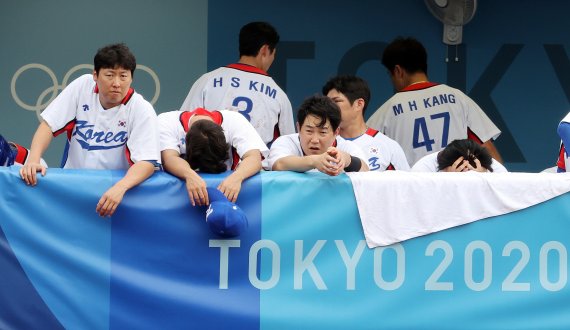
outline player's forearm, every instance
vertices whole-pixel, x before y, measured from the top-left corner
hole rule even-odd
[[[40,163],[41,158],[43,154],[48,147],[53,137],[52,131],[48,124],[43,120],[38,127],[33,137],[30,149],[30,154],[28,160],[29,163]]]
[[[172,153],[168,150],[162,151],[162,164],[165,171],[181,179],[186,180],[190,176],[197,175],[194,170],[192,170],[188,162],[184,159],[176,152]]]
[[[286,170],[298,172],[305,172],[316,168],[315,159],[314,161],[314,156],[289,156],[281,158],[273,164],[272,170],[277,171],[284,171]]]
[[[130,189],[144,181],[148,178],[153,174],[155,170],[155,166],[151,162],[145,161],[139,161],[130,167],[124,177],[114,185],[125,189],[125,191]]]
[[[261,160],[261,153],[257,150],[249,150],[244,156],[238,167],[238,168],[230,175],[240,179],[242,181],[256,174],[260,171],[262,167]]]
[[[492,158],[496,160],[502,164],[503,162],[503,160],[499,152],[494,145],[495,144],[491,141],[493,140],[489,140],[484,143],[483,144],[484,147],[487,148],[487,149],[492,157]]]

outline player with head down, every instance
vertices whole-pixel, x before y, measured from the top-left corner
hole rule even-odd
[[[298,111],[297,118],[297,125],[298,133],[282,136],[275,140],[270,150],[267,164],[268,169],[281,171],[285,170],[302,172],[317,170],[328,175],[334,176],[343,172],[360,171],[368,171],[365,153],[357,145],[338,136],[341,119],[340,109],[329,97],[319,95],[310,97],[303,102]]]
[[[96,207],[96,211],[102,216],[112,216],[127,191],[150,177],[159,166],[160,158],[157,117],[152,105],[131,87],[137,60],[125,44],[112,44],[99,49],[94,58],[94,69],[92,73],[83,75],[71,82],[41,114],[42,120],[33,138],[28,162],[20,169],[20,175],[27,185],[37,185],[37,172],[46,175],[46,167],[39,162],[54,136],[65,132],[68,140],[61,166],[66,169],[127,169],[126,175],[104,193]]]
[[[509,171],[505,167],[491,156],[487,148],[470,139],[463,139],[459,140],[455,140],[450,143],[442,150],[425,156],[418,160],[411,170],[414,172],[466,172],[470,171],[481,172],[485,172],[504,173]]]
[[[239,113],[226,110],[210,111],[200,108],[190,111],[173,111],[159,114],[159,123],[161,152],[164,169],[171,174],[185,181],[191,205],[206,205],[210,203],[205,181],[196,172],[213,173],[220,173],[229,170],[234,171],[221,182],[218,188],[227,198],[231,202],[235,202],[241,189],[242,182],[260,171],[261,167],[262,156],[267,156],[268,150],[265,144],[250,123]]]

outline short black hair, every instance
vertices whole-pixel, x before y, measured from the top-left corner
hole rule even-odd
[[[322,90],[323,95],[327,95],[332,89],[334,89],[346,96],[351,105],[358,99],[362,98],[365,102],[362,113],[363,117],[370,99],[370,90],[368,85],[366,81],[359,77],[351,75],[342,75],[331,78],[323,87]]]
[[[486,148],[474,141],[469,139],[463,139],[461,140],[455,140],[448,144],[437,156],[438,168],[440,171],[451,165],[461,156],[471,164],[471,166],[475,167],[474,159],[478,159],[481,164],[481,166],[491,172],[493,171],[492,166],[492,158],[489,152]]]
[[[280,37],[275,28],[270,24],[266,22],[252,22],[245,25],[240,29],[239,38],[239,56],[257,56],[260,50],[263,45],[268,45],[270,50],[273,51],[279,41]]]
[[[136,68],[136,59],[134,55],[127,46],[123,43],[114,44],[108,45],[99,49],[94,57],[94,68],[97,74],[99,74],[100,69],[104,68],[107,69],[113,69],[119,67],[126,69],[131,71],[131,75],[134,76],[134,72]]]
[[[314,95],[304,100],[298,110],[297,119],[299,126],[302,126],[307,116],[312,115],[320,119],[321,121],[318,125],[318,127],[323,127],[326,123],[328,119],[334,132],[339,127],[341,120],[341,113],[337,104],[328,97],[321,95]]]
[[[198,120],[192,124],[186,135],[186,160],[190,165],[192,169],[202,172],[209,173],[221,173],[227,171],[227,166],[225,162],[229,159],[228,150],[230,147],[226,140],[222,127],[209,120]]]
[[[423,73],[427,74],[427,52],[423,45],[417,40],[410,37],[406,38],[402,37],[398,37],[391,42],[384,50],[382,57],[382,64],[392,73],[397,64],[409,73],[423,72]]]

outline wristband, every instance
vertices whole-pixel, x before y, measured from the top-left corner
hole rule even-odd
[[[352,156],[350,156],[351,160],[350,165],[344,168],[344,171],[347,172],[356,172],[360,170],[361,166],[361,162],[360,158]]]

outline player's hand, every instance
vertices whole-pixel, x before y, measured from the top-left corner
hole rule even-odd
[[[206,183],[197,173],[193,172],[191,175],[186,178],[186,187],[192,207],[197,205],[201,206],[205,205],[209,205],[209,199],[208,194],[206,188]]]
[[[324,153],[319,155],[315,155],[315,158],[313,164],[315,168],[319,171],[328,175],[335,176],[339,174],[341,169],[342,169],[339,165],[339,159],[336,154],[332,151],[332,156],[328,151]]]
[[[115,184],[103,194],[98,203],[96,208],[96,212],[102,217],[109,217],[113,215],[116,209],[122,200],[127,188],[119,184]]]
[[[45,176],[46,172],[46,167],[39,163],[31,163],[29,162],[23,166],[20,170],[20,175],[24,182],[28,185],[36,186],[37,182],[37,172],[41,172],[42,176]]]
[[[464,160],[463,156],[461,156],[451,165],[442,170],[445,172],[464,172],[469,170],[468,166],[470,166],[469,162],[466,160]]]
[[[476,157],[474,160],[475,166],[474,168],[471,164],[467,163],[468,170],[472,171],[483,172],[487,172],[487,169],[482,166],[480,162]]]
[[[219,190],[223,193],[230,202],[235,203],[237,199],[239,193],[241,189],[242,179],[234,175],[231,175],[221,182],[217,188]]]
[[[331,156],[335,158],[335,162],[337,165],[339,173],[344,170],[344,168],[350,165],[351,159],[350,161],[350,156],[348,153],[340,151],[335,147],[330,147],[327,149],[327,153]]]

